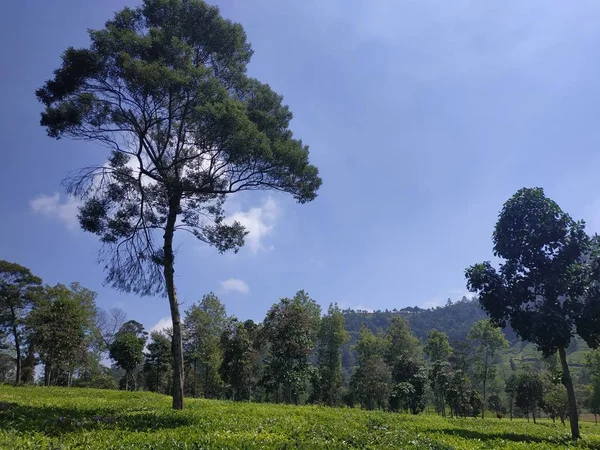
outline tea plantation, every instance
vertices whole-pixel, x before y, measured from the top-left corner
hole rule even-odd
[[[286,449],[387,449],[391,448],[443,450],[458,449],[563,449],[567,448],[600,449],[600,426],[582,422],[583,439],[574,444],[569,439],[568,429],[545,420],[535,425],[522,420],[495,419],[447,419],[432,415],[414,416],[382,412],[370,412],[353,409],[242,403],[188,399],[184,412],[171,411],[169,397],[143,392],[133,393],[101,390],[0,386],[0,449]]]

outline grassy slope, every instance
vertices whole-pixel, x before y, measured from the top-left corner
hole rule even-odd
[[[200,400],[188,400],[186,410],[182,412],[170,411],[170,397],[148,393],[52,388],[17,388],[0,386],[0,449],[78,449],[248,449],[269,448],[344,449],[348,448],[457,449],[548,449],[569,448],[567,429],[547,422],[537,425],[515,420],[446,419],[436,416],[413,416],[389,413],[307,406],[301,407]],[[572,448],[600,448],[600,428],[587,423],[582,425],[585,438]]]

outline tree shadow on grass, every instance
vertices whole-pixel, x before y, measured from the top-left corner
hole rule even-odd
[[[28,406],[15,403],[0,403],[0,428],[14,430],[18,432],[39,432],[49,436],[59,436],[63,434],[84,431],[115,429],[133,431],[153,431],[161,429],[169,429],[192,425],[194,421],[178,412],[159,410],[154,412],[146,410],[140,411],[132,410],[122,411],[112,408],[85,410],[74,408],[47,406]]]
[[[477,439],[483,441],[502,439],[507,441],[529,443],[544,443],[558,445],[566,445],[573,442],[569,437],[550,437],[546,438],[538,437],[526,434],[506,432],[504,433],[495,433],[493,432],[485,433],[467,429],[454,428],[452,429],[437,429],[436,431],[445,434],[461,437],[467,439]]]

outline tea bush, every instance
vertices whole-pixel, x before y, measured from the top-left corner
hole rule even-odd
[[[600,449],[600,427],[590,423],[582,423],[583,439],[575,444],[569,441],[569,429],[545,420],[535,425],[522,420],[495,419],[455,419],[429,415],[413,416],[386,412],[312,406],[295,406],[187,399],[185,411],[171,411],[171,397],[149,393],[70,388],[14,387],[0,386],[0,449],[162,449],[387,449],[391,448],[440,450],[463,449]]]

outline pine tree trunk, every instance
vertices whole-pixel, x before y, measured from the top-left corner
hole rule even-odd
[[[572,438],[576,439],[580,438],[580,434],[578,420],[578,412],[575,394],[569,367],[567,361],[565,348],[559,348],[559,352],[563,373],[562,379],[567,391],[569,403],[569,409],[570,423]]]
[[[181,319],[174,281],[174,263],[173,240],[177,216],[180,205],[180,198],[177,196],[172,196],[169,200],[169,211],[165,228],[164,239],[164,272],[165,284],[171,312],[173,336],[172,341],[173,363],[173,409],[183,410],[184,406],[184,367]]]

